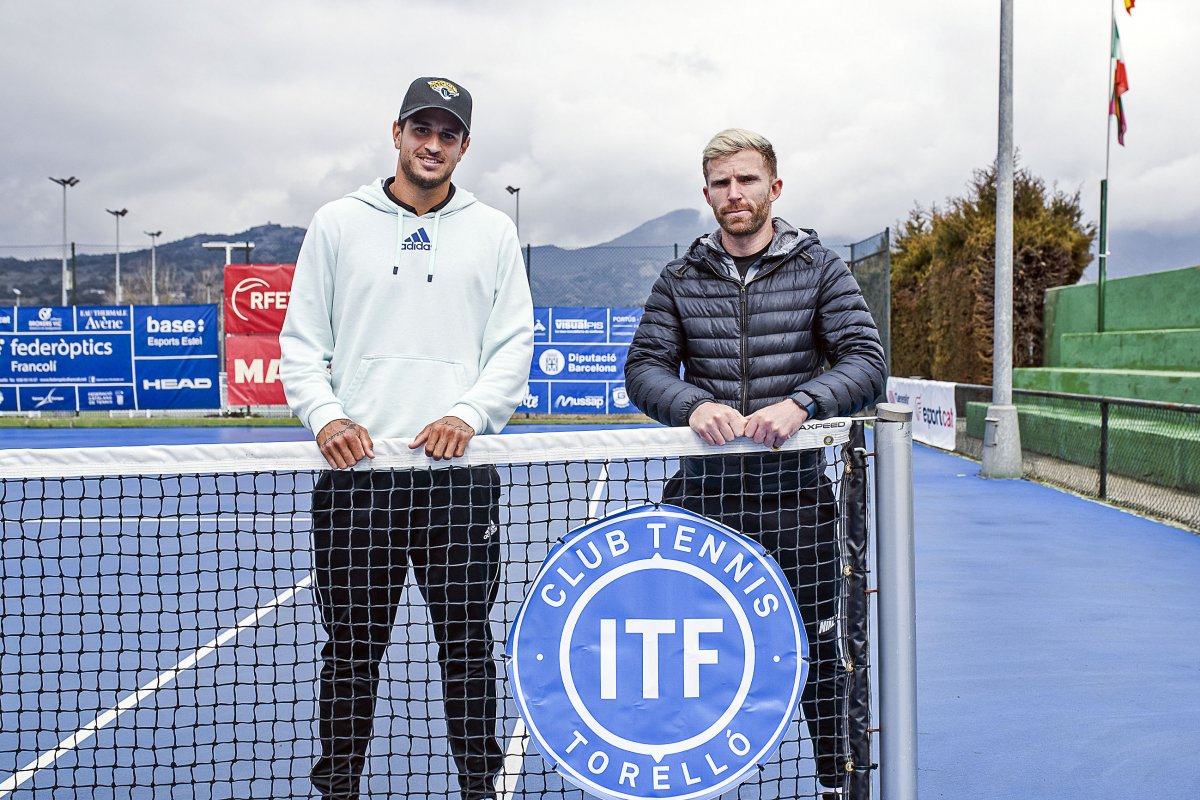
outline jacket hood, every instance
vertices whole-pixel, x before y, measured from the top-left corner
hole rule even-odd
[[[396,229],[393,262],[393,272],[398,274],[403,255],[406,233],[406,220],[416,220],[426,218],[432,215],[432,243],[429,247],[426,281],[432,283],[436,267],[438,248],[438,233],[442,218],[451,216],[476,203],[476,198],[470,193],[455,185],[453,193],[445,207],[427,213],[421,217],[393,202],[386,194],[384,188],[387,178],[381,178],[370,184],[366,184],[345,197],[362,202],[376,210],[394,216],[396,220]]]
[[[396,215],[401,214],[415,218],[414,214],[399,206],[387,197],[383,187],[388,178],[382,177],[373,182],[362,186],[358,189],[346,195],[346,197],[357,200],[385,213]],[[454,194],[447,205],[438,212],[430,212],[447,216],[457,212],[475,203],[477,199],[472,194],[456,184]]]
[[[775,217],[772,221],[774,233],[772,241],[763,257],[765,259],[774,259],[792,254],[794,252],[802,252],[815,245],[819,245],[820,241],[816,231],[809,229],[798,229],[781,218]],[[704,255],[713,254],[719,262],[729,256],[721,242],[721,230],[719,228],[713,232],[699,238],[694,242],[687,255],[688,260],[706,260]]]

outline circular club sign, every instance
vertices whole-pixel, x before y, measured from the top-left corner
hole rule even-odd
[[[550,551],[512,626],[507,646],[507,670],[519,710],[541,753],[565,779],[602,798],[663,798],[697,800],[714,797],[736,786],[775,751],[795,713],[807,670],[807,643],[793,595],[779,567],[757,542],[713,521],[679,508],[665,505],[633,508],[572,531]]]

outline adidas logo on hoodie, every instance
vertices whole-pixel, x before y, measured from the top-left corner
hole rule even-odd
[[[401,245],[401,250],[408,251],[417,251],[415,250],[427,251],[431,251],[431,241],[423,227],[422,227],[406,238]]]

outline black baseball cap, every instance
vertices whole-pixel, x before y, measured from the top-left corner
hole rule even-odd
[[[472,99],[470,93],[460,85],[445,78],[431,77],[421,77],[412,82],[406,93],[398,118],[402,122],[418,111],[430,108],[442,109],[454,115],[463,125],[466,132],[470,131],[472,107]]]

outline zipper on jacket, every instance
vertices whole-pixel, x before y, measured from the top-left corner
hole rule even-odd
[[[747,308],[748,304],[747,293],[749,284],[772,273],[793,256],[791,252],[784,257],[781,257],[767,269],[759,272],[749,280],[743,281],[736,280],[722,270],[718,270],[710,265],[706,259],[698,258],[698,265],[710,272],[716,278],[737,284],[739,288],[740,339],[740,352],[742,373],[740,382],[741,388],[741,398],[740,411],[744,417],[747,413],[749,369],[748,360]],[[806,248],[793,254],[810,264],[815,261]],[[685,256],[680,273],[690,263]]]
[[[748,377],[749,373],[748,360],[747,308],[747,285],[743,282],[739,287],[740,333],[740,351],[742,368],[741,381],[741,407],[740,411],[743,416],[747,415],[748,386]]]
[[[718,271],[702,260],[701,265],[717,278],[737,285],[739,289],[740,343],[741,378],[740,383],[741,393],[740,412],[744,417],[747,413],[748,397],[748,382],[749,368],[748,363],[747,302],[747,288],[750,281],[738,281],[726,273]],[[755,279],[761,276],[756,275]]]

